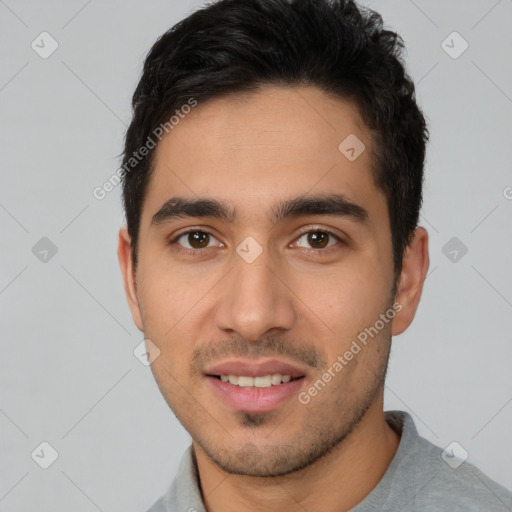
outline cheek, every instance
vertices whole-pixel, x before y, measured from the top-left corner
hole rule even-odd
[[[180,267],[167,263],[161,265],[157,259],[152,262],[144,265],[141,269],[143,277],[138,294],[140,304],[143,312],[144,324],[147,328],[160,335],[164,334],[187,317],[193,316],[195,310],[200,309],[201,301],[215,285],[215,276],[211,273],[194,276],[189,272],[180,271]]]
[[[210,294],[218,280],[218,276],[212,272],[195,275],[178,270],[175,264],[172,269],[169,264],[159,265],[155,263],[142,265],[141,270],[143,277],[138,295],[144,326],[144,335],[156,344],[160,351],[158,363],[163,364],[173,375],[185,377],[185,373],[189,372],[189,362],[198,339],[205,324],[205,315],[211,306],[212,294]],[[163,381],[167,382],[170,377],[156,365],[155,370]],[[171,387],[175,385],[172,380],[167,383]]]
[[[391,284],[387,278],[388,273],[381,269],[374,263],[369,262],[365,263],[362,258],[354,258],[352,264],[345,263],[322,273],[298,273],[287,278],[293,283],[291,287],[300,299],[305,313],[308,317],[315,313],[333,332],[325,331],[340,340],[345,340],[349,337],[355,337],[361,329],[373,324],[387,308],[391,290]]]

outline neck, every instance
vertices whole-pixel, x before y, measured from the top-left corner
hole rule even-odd
[[[201,485],[203,501],[208,512],[233,512],[243,510],[254,512],[273,510],[320,512],[335,512],[348,511],[363,500],[383,477],[398,448],[400,438],[385,421],[382,395],[367,411],[360,421],[346,438],[328,454],[313,464],[297,472],[278,477],[257,477],[228,474],[218,468],[197,444],[193,442]]]

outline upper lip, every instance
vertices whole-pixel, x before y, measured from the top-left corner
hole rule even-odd
[[[268,359],[256,361],[252,360],[229,360],[215,365],[205,370],[204,374],[217,376],[224,375],[247,376],[256,377],[274,374],[289,375],[293,378],[303,377],[306,373],[298,367],[284,361],[280,361],[275,359]]]

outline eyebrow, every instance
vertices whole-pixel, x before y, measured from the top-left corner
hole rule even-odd
[[[294,218],[302,216],[319,215],[324,215],[348,218],[359,223],[365,224],[369,223],[369,214],[363,207],[349,200],[343,194],[326,194],[311,196],[300,196],[280,202],[270,210],[270,220],[274,223],[278,223],[288,218]],[[216,218],[230,223],[236,220],[236,210],[229,205],[212,198],[205,198],[193,199],[181,197],[173,197],[165,202],[159,210],[153,215],[151,225],[157,226],[175,219],[190,217],[198,218],[209,217]]]

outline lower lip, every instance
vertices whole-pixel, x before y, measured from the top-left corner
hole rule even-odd
[[[262,413],[271,411],[277,408],[293,396],[296,396],[303,384],[304,377],[289,382],[267,388],[247,387],[240,387],[207,375],[207,379],[216,395],[220,397],[229,407],[237,411],[251,413]]]

